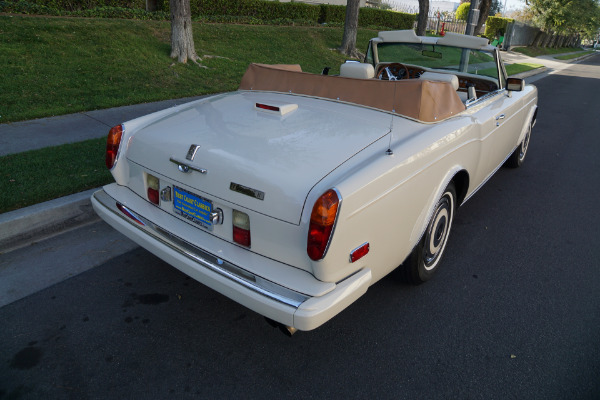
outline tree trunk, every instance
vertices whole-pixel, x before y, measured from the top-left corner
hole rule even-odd
[[[150,12],[154,12],[158,10],[158,0],[146,0],[146,11]]]
[[[426,32],[427,24],[429,16],[429,0],[419,0],[419,11],[417,23],[417,29],[416,34],[419,36],[425,36]]]
[[[545,34],[542,30],[538,31],[532,43],[532,47],[542,47],[540,46],[545,36]]]
[[[170,0],[171,20],[171,51],[170,58],[177,58],[178,62],[186,63],[188,59],[196,62],[200,57],[196,54],[192,32],[191,12],[190,5],[190,0]]]
[[[342,53],[349,56],[359,58],[359,54],[356,49],[356,42],[358,23],[360,0],[348,0],[347,3],[343,37],[341,46],[338,50]]]
[[[479,35],[483,34],[483,26],[488,18],[492,3],[492,0],[481,0],[480,7],[480,11],[478,21],[475,30],[475,35]]]

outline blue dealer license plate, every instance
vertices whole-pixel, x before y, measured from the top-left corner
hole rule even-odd
[[[210,219],[210,215],[212,210],[212,203],[208,200],[177,187],[174,187],[174,194],[173,198],[174,204],[174,212],[206,228],[212,228],[212,224]]]

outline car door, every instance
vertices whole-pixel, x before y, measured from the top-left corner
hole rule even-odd
[[[521,96],[503,89],[498,91],[487,99],[482,99],[483,104],[474,106],[481,107],[474,115],[479,125],[479,139],[481,143],[481,150],[477,178],[477,182],[483,182],[500,167],[516,146],[522,129],[526,111],[522,105]]]

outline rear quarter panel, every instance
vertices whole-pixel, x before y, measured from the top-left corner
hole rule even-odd
[[[343,175],[334,178],[340,179],[335,185],[343,197],[337,223],[327,256],[322,261],[313,263],[314,275],[319,279],[327,281],[338,281],[362,268],[371,268],[373,275],[373,282],[377,281],[401,264],[422,235],[435,203],[450,180],[460,170],[475,170],[478,164],[479,146],[477,126],[472,124],[472,117],[466,116],[453,118],[437,124],[422,124],[395,116],[392,143],[377,143],[380,147],[377,155]],[[370,242],[370,253],[356,263],[350,263],[349,256],[351,251],[365,242]],[[385,154],[388,147],[393,151],[393,155]]]

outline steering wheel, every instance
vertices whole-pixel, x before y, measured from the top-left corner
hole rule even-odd
[[[410,77],[408,68],[404,64],[398,63],[392,63],[382,68],[381,68],[377,76],[377,79],[384,80],[392,80],[409,79]]]

